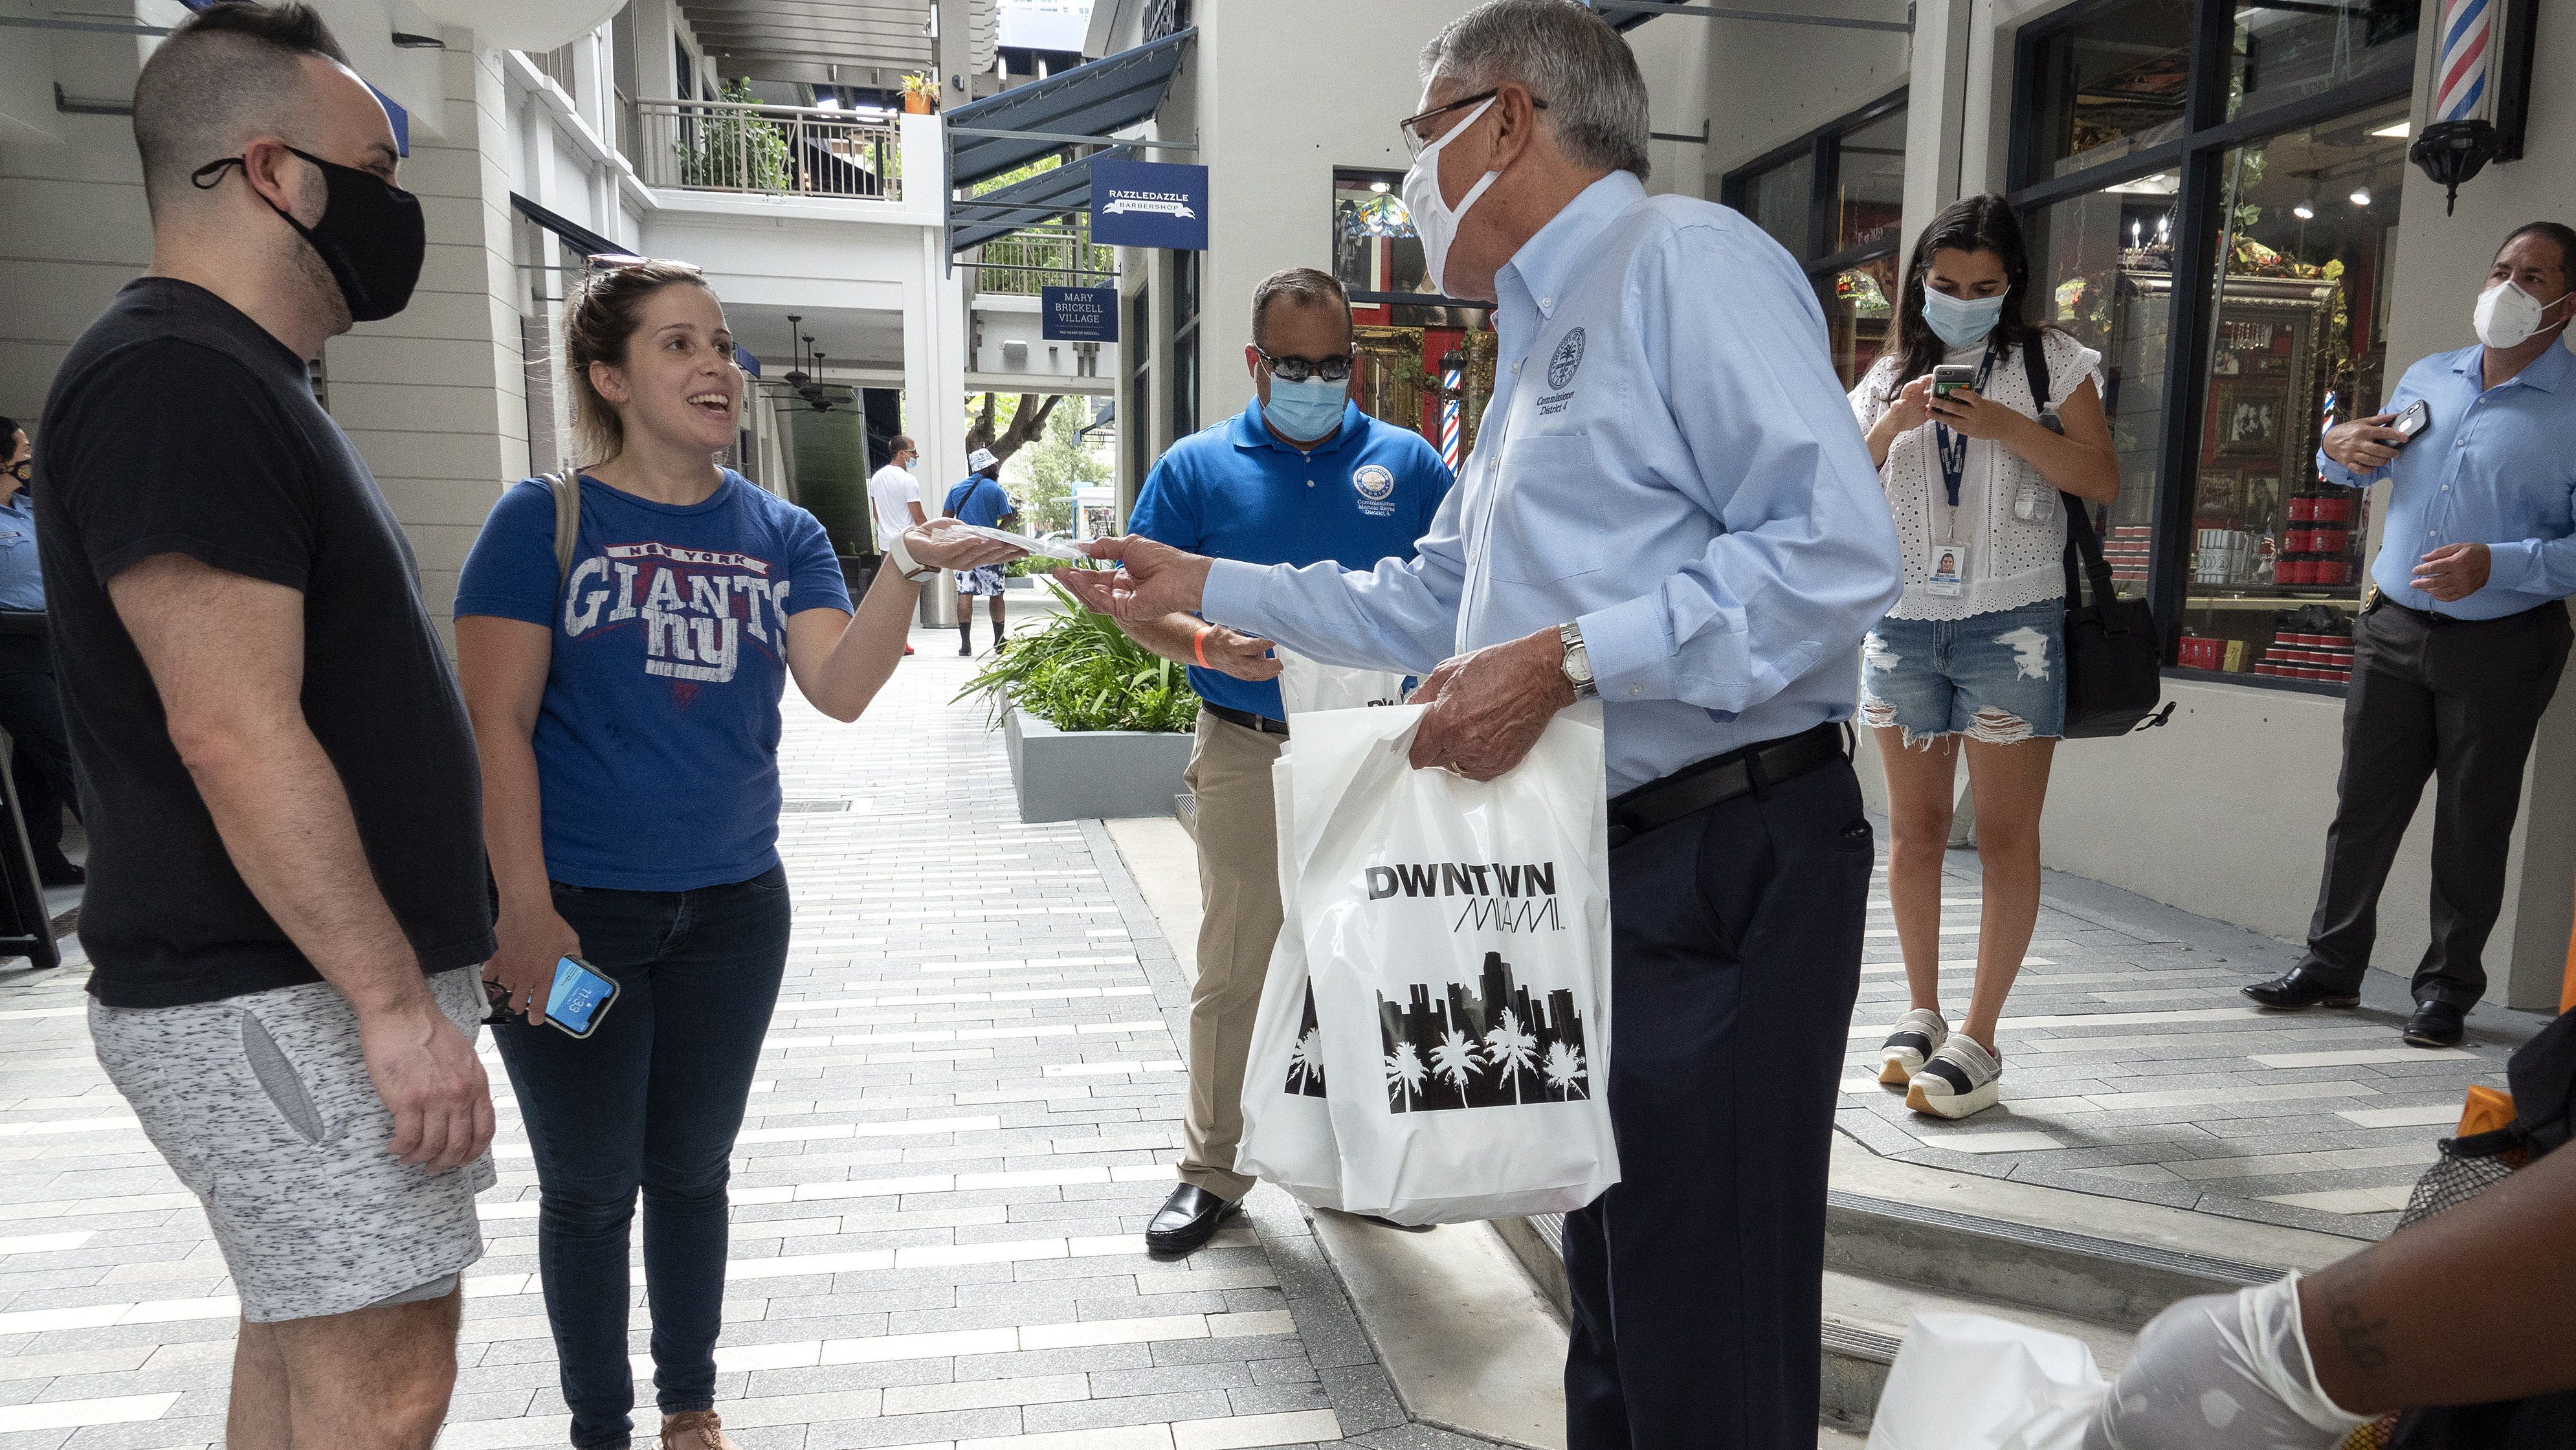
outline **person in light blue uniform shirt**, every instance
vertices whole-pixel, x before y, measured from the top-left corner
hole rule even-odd
[[[2356,1006],[2375,942],[2377,901],[2428,777],[2438,777],[2429,946],[2415,968],[2405,1042],[2432,1049],[2457,1046],[2487,982],[2481,955],[2499,912],[2527,753],[2568,658],[2572,631],[2563,599],[2576,589],[2576,360],[2564,345],[2576,259],[2576,229],[2544,221],[2516,229],[2494,259],[2472,320],[2481,343],[2415,362],[2377,413],[2328,431],[2315,461],[2326,483],[2356,489],[2391,480],[2367,604],[2356,622],[2338,803],[2305,955],[2288,974],[2243,989],[2260,1005],[2281,1010]]]
[[[1566,0],[1487,0],[1428,45],[1404,199],[1444,295],[1495,300],[1499,374],[1474,453],[1414,558],[1361,572],[1208,560],[1135,539],[1093,545],[1119,574],[1060,573],[1095,604],[1132,617],[1187,609],[1331,662],[1429,673],[1411,761],[1486,780],[1519,763],[1555,711],[1597,694],[1606,728],[1617,1047],[1606,1081],[1623,1180],[1564,1224],[1572,1314],[1566,1381],[1569,1450],[1777,1447],[1815,1438],[1827,1154],[1859,969],[1872,836],[1846,750],[1862,636],[1901,596],[1899,546],[1874,468],[1829,362],[1822,311],[1796,262],[1742,215],[1692,198],[1647,195],[1648,98],[1635,59],[1607,21]]]
[[[1451,474],[1421,434],[1370,418],[1348,397],[1354,361],[1347,295],[1331,274],[1293,267],[1266,278],[1252,294],[1252,337],[1244,355],[1257,394],[1239,416],[1175,443],[1143,484],[1128,525],[1130,535],[1184,550],[1254,564],[1370,569],[1383,560],[1409,560],[1450,490]],[[1179,1185],[1147,1226],[1147,1245],[1157,1253],[1184,1253],[1204,1243],[1253,1182],[1233,1169],[1241,1129],[1240,1089],[1271,952],[1281,925],[1271,773],[1289,731],[1269,642],[1183,613],[1126,625],[1138,642],[1184,665],[1203,705],[1187,781],[1193,794],[1203,907],[1189,1037],[1191,1084]]]
[[[65,722],[42,619],[25,632],[0,632],[0,724],[12,741],[11,771],[41,884],[49,886],[82,885],[86,873],[63,852],[64,810],[77,811],[77,793]],[[33,454],[26,434],[15,420],[0,416],[0,610],[41,615],[47,607],[29,484],[33,477]]]
[[[943,504],[943,515],[977,527],[1012,528],[1018,517],[1017,506],[997,480],[1002,462],[988,449],[978,448],[969,455],[970,475],[948,491]],[[978,594],[988,598],[994,642],[998,647],[1005,628],[1004,567],[996,565],[957,572],[956,581],[958,600],[957,624],[961,638],[960,657],[972,656],[970,599]]]

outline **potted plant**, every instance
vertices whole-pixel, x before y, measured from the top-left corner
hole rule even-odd
[[[1190,754],[1199,702],[1181,666],[1142,649],[1107,617],[1084,609],[1052,581],[1045,581],[1065,611],[1003,640],[987,666],[957,696],[986,695],[1000,717],[1023,822],[1164,815],[1172,810]]]
[[[933,76],[926,74],[907,74],[902,77],[902,107],[905,114],[928,115],[934,110],[937,93],[937,82]]]

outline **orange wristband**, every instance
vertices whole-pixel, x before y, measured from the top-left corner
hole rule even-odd
[[[1214,625],[1202,625],[1194,637],[1193,652],[1199,666],[1206,668],[1213,668],[1205,652],[1205,642],[1214,629]]]

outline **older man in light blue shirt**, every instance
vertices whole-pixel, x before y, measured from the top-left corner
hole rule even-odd
[[[1498,382],[1475,452],[1413,558],[1363,572],[1214,562],[1137,540],[1096,545],[1123,573],[1063,576],[1093,604],[1130,618],[1186,608],[1332,662],[1430,672],[1412,762],[1488,779],[1516,765],[1556,710],[1598,693],[1606,721],[1618,1043],[1607,1090],[1626,1178],[1565,1224],[1574,1312],[1567,1376],[1569,1450],[1785,1445],[1815,1436],[1824,1195],[1831,1122],[1858,973],[1871,838],[1844,745],[1862,635],[1900,595],[1899,549],[1878,481],[1828,362],[1822,312],[1793,260],[1741,215],[1700,200],[1645,195],[1646,92],[1624,41],[1597,16],[1564,0],[1489,0],[1450,26],[1425,50],[1423,112],[1405,124],[1417,158],[1405,192],[1434,277],[1449,295],[1497,302]]]

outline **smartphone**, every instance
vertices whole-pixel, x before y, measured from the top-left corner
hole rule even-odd
[[[1932,380],[1931,393],[1936,397],[1944,397],[1958,389],[1974,389],[1978,370],[1975,366],[1963,365],[1936,365],[1931,374]]]
[[[2409,440],[2430,423],[2429,403],[2422,398],[2409,405],[2390,425]]]
[[[585,1038],[592,1034],[619,993],[617,982],[576,957],[560,957],[544,1008],[546,1022],[573,1037]],[[491,1026],[525,1018],[511,1007],[508,988],[488,979],[484,982],[489,1012],[484,1022]]]

